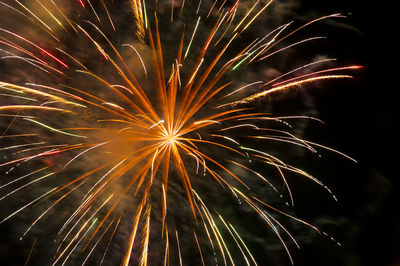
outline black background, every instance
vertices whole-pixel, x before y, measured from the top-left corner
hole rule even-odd
[[[302,8],[319,10],[323,13],[334,11],[349,13],[348,22],[360,30],[359,34],[343,35],[342,58],[353,60],[365,67],[356,77],[354,83],[325,90],[317,98],[321,118],[327,123],[329,130],[318,136],[351,155],[359,161],[356,167],[343,165],[331,172],[330,177],[341,198],[336,210],[337,215],[347,218],[349,222],[340,229],[342,240],[345,240],[343,247],[329,251],[320,250],[315,244],[305,251],[300,251],[300,265],[400,265],[400,231],[399,198],[398,191],[399,185],[397,165],[399,141],[394,129],[399,120],[395,114],[397,101],[395,95],[398,86],[396,80],[396,60],[397,56],[393,35],[395,16],[384,2],[374,3],[370,1],[304,1]],[[328,260],[320,259],[324,254],[328,256]]]

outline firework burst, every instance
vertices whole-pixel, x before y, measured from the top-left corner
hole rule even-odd
[[[276,217],[276,213],[318,230],[314,226],[279,210],[266,201],[270,193],[260,193],[255,187],[263,187],[287,199],[288,205],[293,205],[293,196],[285,174],[294,173],[303,176],[329,190],[322,182],[306,172],[281,160],[268,149],[269,141],[293,144],[314,153],[320,148],[346,155],[325,146],[301,139],[290,132],[290,119],[319,119],[302,116],[275,117],[254,105],[254,101],[307,84],[322,80],[352,78],[348,73],[360,66],[323,67],[334,59],[321,59],[302,65],[268,80],[254,80],[245,84],[235,82],[238,75],[246,75],[246,69],[261,65],[272,56],[323,37],[311,37],[287,43],[298,32],[321,20],[342,17],[338,14],[318,18],[296,27],[289,23],[277,27],[259,38],[249,40],[248,33],[259,18],[267,13],[274,1],[187,1],[173,0],[169,2],[132,0],[117,4],[112,1],[72,1],[56,0],[16,1],[0,1],[0,40],[1,65],[0,80],[0,111],[2,131],[0,151],[4,154],[0,166],[4,174],[1,186],[0,203],[18,198],[27,190],[25,201],[10,213],[2,215],[0,223],[10,222],[11,218],[30,209],[36,209],[21,237],[25,236],[39,224],[54,218],[58,231],[54,233],[53,265],[62,265],[71,261],[83,264],[102,263],[118,253],[123,264],[159,265],[191,263],[198,264],[257,264],[244,236],[224,209],[227,205],[234,206],[238,213],[258,215],[276,235],[291,258],[286,240],[297,242]],[[277,178],[268,178],[275,170]]]

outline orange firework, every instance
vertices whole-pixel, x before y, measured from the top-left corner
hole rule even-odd
[[[289,249],[285,243],[287,237],[297,244],[291,234],[271,213],[285,216],[318,230],[310,224],[283,212],[266,202],[266,197],[257,193],[252,187],[263,185],[280,194],[288,194],[288,205],[293,205],[293,197],[285,174],[289,172],[303,176],[328,189],[323,183],[308,173],[285,162],[269,152],[268,146],[260,147],[260,140],[290,143],[316,153],[317,148],[327,149],[354,160],[346,155],[330,148],[297,137],[290,132],[288,119],[318,119],[304,116],[274,117],[253,105],[254,100],[317,81],[352,78],[348,72],[361,66],[319,67],[335,59],[321,59],[301,66],[267,81],[261,80],[239,85],[232,77],[252,66],[261,64],[273,55],[322,37],[305,38],[285,46],[284,42],[295,33],[316,22],[342,16],[338,14],[317,18],[290,31],[291,23],[277,27],[261,38],[244,42],[246,35],[274,2],[256,0],[249,3],[204,0],[188,2],[176,0],[166,3],[159,1],[131,0],[121,5],[110,1],[68,1],[60,0],[0,1],[0,12],[7,15],[0,20],[0,50],[5,67],[0,67],[0,116],[4,119],[0,150],[5,154],[0,166],[10,180],[0,184],[1,194],[0,202],[31,188],[32,199],[1,219],[1,224],[28,208],[45,205],[21,236],[26,235],[34,226],[47,218],[53,210],[62,207],[68,199],[74,199],[74,209],[65,216],[55,237],[57,245],[52,265],[62,265],[70,260],[81,259],[82,265],[94,261],[94,251],[103,255],[95,262],[102,264],[117,238],[125,240],[122,264],[183,264],[185,254],[197,254],[199,263],[206,264],[218,262],[234,265],[239,254],[247,265],[257,265],[255,257],[232,221],[222,215],[224,209],[211,199],[219,196],[232,199],[235,204],[258,215],[278,237],[291,259]],[[271,181],[261,169],[276,169],[279,181]],[[283,193],[273,184],[280,182],[284,185]],[[281,125],[271,129],[271,121]]]

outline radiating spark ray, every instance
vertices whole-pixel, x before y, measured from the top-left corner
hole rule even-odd
[[[205,217],[206,217],[206,221],[207,221],[213,234],[214,234],[216,240],[222,256],[223,257],[224,265],[227,265],[224,249],[223,244],[221,241],[219,234],[217,232],[217,228],[213,219],[210,213],[203,202],[200,197],[196,194],[197,197],[201,203],[201,207]]]
[[[358,162],[357,160],[351,157],[344,153],[329,147],[313,142],[309,141],[303,140],[305,142],[311,145],[312,145],[328,150],[338,154],[356,163]]]
[[[48,191],[32,201],[25,205],[20,208],[14,212],[12,213],[1,221],[0,222],[1,225],[3,223],[15,215],[31,205],[38,201],[42,198],[49,194],[58,188],[56,187]]]
[[[39,64],[43,64],[41,62],[37,62],[31,59],[18,56],[4,56],[0,58],[1,60],[8,59],[18,59],[23,61],[34,66],[35,67],[47,73],[51,73],[50,72],[42,67],[39,66]],[[57,70],[55,70],[61,74],[63,73]],[[48,67],[47,65],[46,67]]]
[[[35,238],[31,248],[28,256],[25,262],[24,266],[26,266],[28,263],[30,258],[35,246],[37,239],[38,238]]]
[[[257,266],[258,265],[255,260],[254,257],[245,243],[241,237],[235,229],[230,223],[229,226],[232,230],[236,236],[242,244],[245,249],[251,258],[254,264],[255,265]]]
[[[4,93],[0,94],[0,96],[8,97],[17,98],[15,99],[20,99],[28,101],[37,101],[36,99],[32,98],[25,97],[16,95],[8,94],[2,94]],[[12,115],[8,115],[2,114],[2,116],[10,116]]]
[[[223,223],[225,227],[228,231],[234,240],[237,246],[242,254],[242,255],[245,260],[247,265],[250,266],[249,261],[241,246],[240,245],[235,236],[230,229],[225,221],[219,213],[218,216]]]
[[[82,264],[81,264],[82,266],[85,265],[90,256],[93,252],[94,250],[102,239],[103,237],[108,231],[111,226],[114,222],[115,217],[107,227],[99,238],[93,246],[91,250],[89,252]]]
[[[169,264],[169,238],[168,229],[166,226],[164,231],[164,226],[163,228],[163,232],[165,231],[165,242],[164,259],[164,266],[170,265]]]
[[[63,109],[51,107],[38,106],[32,105],[12,105],[10,106],[0,106],[0,111],[5,110],[21,110],[25,109],[34,110],[34,109],[48,111],[52,111],[67,112],[71,112],[71,111]],[[25,118],[25,120],[29,119],[30,118]]]
[[[17,178],[1,186],[0,185],[0,189],[1,189],[10,185],[16,182],[28,177],[51,167],[52,166],[47,166],[45,167],[44,167],[40,169],[33,171],[27,174]]]
[[[0,5],[1,4],[7,7],[23,16],[28,18],[28,16],[22,12],[15,8],[7,4],[2,1],[0,1]]]
[[[99,144],[98,144],[87,149],[83,151],[77,155],[65,164],[63,168],[65,169],[66,167],[79,157],[85,153],[91,150],[104,145],[109,143],[111,142],[104,142]]]
[[[146,76],[147,78],[147,70],[146,68],[143,60],[136,48],[132,45],[128,44],[124,44],[121,46],[125,46],[129,47],[134,50],[138,57],[141,63]]]
[[[196,242],[196,246],[197,245],[201,260],[203,266],[205,266],[205,265],[202,252],[201,249],[197,236],[194,230],[193,229],[193,234]]]
[[[131,256],[134,242],[140,217],[142,213],[143,209],[143,205],[141,204],[138,209],[137,213],[135,217],[133,227],[130,235],[129,244],[123,263],[124,266],[128,266]]]
[[[30,14],[38,21],[49,30],[54,33],[54,31],[45,23],[37,16],[28,8],[22,4],[22,3],[17,0],[13,0],[16,2],[25,10]]]
[[[21,240],[44,215],[48,212],[55,206],[63,199],[71,193],[76,189],[80,187],[85,181],[82,182],[61,197],[57,200],[47,209],[38,217],[35,220],[27,229],[23,234],[20,239]]]
[[[145,212],[146,219],[144,229],[142,244],[142,252],[140,260],[140,266],[147,266],[148,258],[149,239],[150,235],[150,221],[151,205],[148,205],[148,206]]]
[[[263,83],[263,81],[258,81],[251,83],[241,87],[225,95],[218,100],[221,100],[234,94],[240,91],[257,84]]]
[[[178,232],[175,228],[175,231],[176,238],[178,249],[179,261],[179,265],[183,266],[181,265],[183,265],[182,262],[182,257],[181,252],[179,239]]]
[[[312,228],[319,233],[321,232],[314,226],[302,220],[288,214],[279,210],[280,209],[275,208],[268,204],[253,196],[252,198],[253,198],[258,202],[277,212],[286,216],[297,221],[306,225]]]
[[[301,44],[312,41],[323,39],[327,38],[326,37],[322,37],[318,36],[317,37],[313,37],[307,38],[303,40],[299,41],[284,47],[266,55],[258,59],[257,61],[261,61],[272,56],[290,48],[294,47]]]
[[[241,31],[240,33],[241,33],[247,29],[254,21],[260,14],[268,8],[273,1],[274,0],[271,0],[267,2],[262,9],[260,9],[256,15],[251,19]]]
[[[274,232],[281,242],[287,253],[292,264],[294,264],[293,261],[291,254],[281,235],[274,224],[272,223],[270,219],[273,217],[269,216],[268,216],[254,203],[244,194],[240,191],[238,189],[234,188],[234,189],[238,194],[242,196],[245,201],[265,220]]]
[[[84,4],[83,0],[78,0],[78,1],[83,8],[85,8],[85,4]]]
[[[335,14],[329,15],[321,17],[318,18],[310,21],[299,27],[286,35],[277,41],[272,45],[267,49],[271,49],[274,45],[275,46],[292,35],[304,28],[318,21],[323,20],[328,18],[339,17],[345,17],[337,13]],[[265,52],[264,50],[263,52]]]
[[[128,159],[123,159],[112,168],[105,174],[100,178],[97,181],[87,192],[81,200],[85,202],[83,204],[87,202],[91,197],[87,198],[88,196],[97,185],[99,184],[111,173],[126,161]],[[104,182],[103,187],[105,184]]]
[[[323,63],[328,62],[334,61],[337,59],[333,59],[329,58],[328,59],[324,59],[309,63],[302,66],[298,67],[279,76],[263,84],[263,86],[265,86],[274,82],[297,71],[307,68],[314,65]],[[277,86],[283,83],[276,83],[272,86]],[[282,82],[285,83],[286,83],[291,80],[286,80]]]
[[[53,18],[54,21],[66,31],[67,31],[63,24],[61,23],[59,19],[56,19],[58,18],[54,16],[53,13],[50,12],[48,8],[46,8],[46,6],[42,4],[39,0],[36,0],[36,2],[38,2],[43,9],[49,14],[51,18]]]
[[[0,198],[0,202],[1,201],[11,195],[15,193],[28,186],[32,185],[32,184],[44,179],[50,176],[56,174],[53,172],[51,173],[50,173],[35,179],[34,180],[27,183],[26,184],[19,187],[8,193],[2,197]]]
[[[0,148],[0,152],[1,151],[12,149],[19,148],[23,147],[32,146],[43,144],[46,142],[38,142],[36,143],[31,143],[16,145]]]
[[[72,23],[71,22],[69,18],[68,20],[68,18],[56,4],[53,0],[50,0],[53,5],[56,9],[61,15],[68,23],[75,32],[76,32],[76,30]]]
[[[74,242],[79,236],[81,232],[86,226],[89,222],[91,220],[87,220],[81,227],[79,231],[77,232],[73,238],[69,243],[64,249],[61,253],[55,260],[52,265],[53,266],[61,259],[64,254]],[[90,227],[89,228],[90,230]],[[65,264],[65,261],[64,262]]]
[[[105,251],[104,252],[103,256],[100,262],[100,264],[101,266],[103,262],[106,254],[110,246],[112,240],[117,229],[119,224],[122,217],[122,215],[121,215],[118,220],[110,237],[110,240],[109,240]]]
[[[90,1],[91,0],[87,0],[87,1],[89,4],[93,13],[94,13],[99,23],[100,22],[101,24],[101,21],[96,11]]]
[[[52,91],[63,94],[71,98],[79,100],[84,100],[84,99],[78,96],[64,91],[56,88],[40,84],[30,83],[26,83],[27,86],[37,87]],[[85,106],[75,103],[64,100],[64,103],[69,104],[75,105],[81,107],[85,107]],[[55,96],[50,97],[58,100],[63,99]],[[52,94],[48,95],[51,96],[51,95]],[[38,90],[37,92],[39,92]]]
[[[201,17],[199,16],[194,29],[190,40],[185,53],[184,56],[184,58],[186,58],[188,54],[193,40],[197,30],[198,26],[200,22]]]
[[[68,237],[72,232],[77,225],[79,224],[80,220],[84,218],[84,217],[88,212],[91,207],[89,207],[74,224],[68,232],[64,237],[61,242],[59,248],[61,247]],[[114,194],[110,195],[94,213],[88,218],[85,224],[89,221],[93,219],[96,215],[109,201],[113,196],[113,195]],[[59,256],[58,258],[61,258],[63,254],[68,248],[68,247],[76,237],[78,234],[79,236],[79,231],[76,235],[64,250]],[[71,222],[74,217],[75,216],[71,216],[70,220]],[[66,225],[69,223],[67,220]]]
[[[257,0],[254,4],[246,13],[242,20],[238,23],[236,27],[233,31],[236,32],[238,29],[246,19],[251,13],[255,7],[260,1],[261,0]]]
[[[86,138],[88,137],[74,134],[57,129],[51,127],[38,121],[29,118],[25,118],[23,119],[39,125],[48,129],[51,131],[53,131],[62,134],[74,137],[82,138]]]
[[[294,78],[285,80],[281,82],[276,83],[272,85],[273,87],[283,85],[281,84],[287,83],[300,79],[304,79],[305,77],[322,74],[322,73],[339,71],[344,70],[355,70],[363,68],[362,66],[353,65],[351,66],[343,67],[331,68],[318,71],[316,71],[306,74],[298,76]]]
[[[266,159],[272,163],[277,169],[280,173],[285,186],[289,194],[291,201],[292,207],[294,204],[293,195],[285,177],[281,171],[280,168],[280,166],[271,161],[271,159],[279,163],[285,167],[286,167],[286,164],[282,161],[275,157],[270,154],[254,149],[242,146],[241,148],[244,150],[246,150],[258,153],[266,157],[264,158]]]
[[[114,25],[113,21],[107,8],[103,0],[100,0],[102,5],[103,5],[104,8],[107,14],[107,16],[112,27],[115,32],[116,30],[116,29]]]
[[[297,86],[313,82],[318,80],[335,79],[339,79],[352,78],[352,76],[346,75],[327,75],[323,76],[319,76],[310,78],[303,80],[293,82],[269,89],[259,93],[251,95],[252,96],[247,97],[235,102],[230,103],[234,105],[242,103],[246,103],[248,102],[267,95],[280,91]]]
[[[84,238],[89,232],[97,221],[97,219],[94,219],[92,223],[88,228],[84,234],[82,236],[77,242],[66,257],[62,264],[63,265],[65,264],[71,255],[74,251]]]
[[[202,3],[202,0],[200,0],[198,6],[196,10],[196,15],[199,13],[200,7]]]
[[[7,30],[0,27],[0,31],[2,31],[14,36],[24,41],[33,46],[50,57],[61,65],[66,68],[68,68],[68,65],[67,65],[59,59],[49,52],[36,44],[19,35]]]

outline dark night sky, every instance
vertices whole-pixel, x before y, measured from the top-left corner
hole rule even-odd
[[[337,57],[344,59],[351,63],[364,65],[351,82],[329,84],[323,91],[312,92],[321,119],[327,124],[323,127],[310,128],[307,132],[308,138],[344,152],[358,160],[357,165],[331,155],[326,155],[327,162],[315,170],[324,176],[325,182],[333,188],[339,199],[338,203],[319,204],[307,205],[312,201],[298,192],[299,210],[305,217],[314,211],[330,217],[332,224],[325,227],[343,246],[339,247],[327,238],[322,238],[311,243],[301,244],[301,250],[294,252],[295,265],[347,265],[395,266],[400,264],[400,209],[397,203],[399,199],[398,190],[400,186],[397,171],[397,153],[399,148],[399,140],[394,128],[398,120],[394,113],[396,101],[394,91],[398,89],[394,81],[397,77],[392,73],[397,66],[389,63],[395,60],[394,39],[393,35],[397,34],[396,24],[390,24],[394,17],[389,12],[390,7],[359,0],[352,1],[310,0],[303,0],[301,10],[316,10],[322,14],[328,14],[337,12],[350,13],[346,22],[360,31],[344,31],[340,30],[331,32],[337,43]],[[278,265],[291,265],[284,256]],[[0,265],[9,265],[8,259],[3,260],[0,256]],[[6,229],[1,226],[2,239]],[[276,253],[285,256],[281,251]],[[2,248],[4,243],[0,240]]]
[[[349,23],[360,29],[360,36],[345,36],[347,45],[342,46],[343,58],[350,58],[366,67],[356,76],[354,84],[331,90],[324,90],[319,99],[320,110],[322,119],[328,124],[329,129],[323,139],[331,139],[332,144],[356,158],[359,162],[356,167],[346,166],[330,175],[335,188],[343,196],[338,208],[338,215],[348,218],[350,223],[342,229],[348,246],[352,245],[354,249],[348,253],[340,251],[333,251],[332,258],[343,255],[348,256],[348,265],[400,265],[400,210],[398,206],[399,198],[398,190],[399,186],[397,164],[399,144],[398,135],[393,127],[399,122],[395,114],[395,92],[397,87],[393,61],[398,57],[393,43],[392,30],[394,17],[383,3],[375,3],[364,1],[304,1],[310,4],[303,9],[316,8],[323,11],[330,10],[352,13],[348,17]],[[317,259],[315,264],[311,261],[305,261],[303,265],[320,265]],[[358,257],[360,264],[352,263],[353,257]],[[308,259],[318,255],[310,251]],[[342,170],[349,173],[341,174]]]

